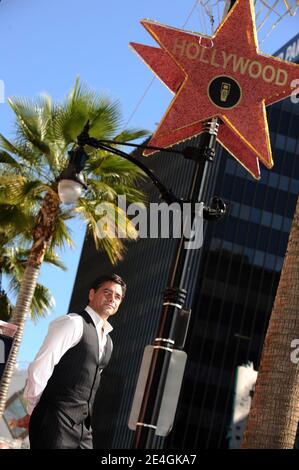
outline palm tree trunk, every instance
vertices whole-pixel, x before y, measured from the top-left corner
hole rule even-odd
[[[291,358],[292,347],[291,342],[299,337],[299,200],[298,198],[295,215],[289,239],[287,251],[273,308],[265,341],[254,395],[242,448],[288,449],[293,448],[299,419],[299,363]]]
[[[57,194],[53,191],[49,191],[45,196],[40,210],[37,219],[36,225],[33,232],[33,242],[27,262],[25,271],[12,320],[18,327],[10,354],[2,377],[0,391],[0,418],[2,417],[5,407],[9,387],[12,375],[14,371],[18,353],[23,336],[24,326],[26,318],[29,314],[32,301],[37,282],[38,277],[45,253],[50,242],[55,229],[55,225],[59,211],[59,199]]]

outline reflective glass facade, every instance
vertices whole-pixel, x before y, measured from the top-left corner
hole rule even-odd
[[[276,133],[271,132],[271,137],[275,166],[271,171],[262,170],[262,180],[256,183],[237,163],[227,156],[221,160],[215,191],[228,202],[229,213],[225,220],[208,226],[203,249],[204,253],[197,285],[198,296],[193,303],[193,319],[188,344],[189,359],[174,431],[167,441],[168,447],[225,448],[228,444],[227,438],[231,418],[235,373],[236,367],[251,361],[258,370],[263,341],[272,307],[287,246],[288,237],[297,200],[299,179],[299,133],[294,124],[299,128],[299,116],[292,111],[296,106],[288,102],[271,107],[269,114],[270,128],[276,127]]]

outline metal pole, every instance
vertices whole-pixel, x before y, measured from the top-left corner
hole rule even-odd
[[[163,305],[156,337],[153,344],[154,349],[141,406],[133,443],[133,448],[139,448],[148,449],[152,448],[164,390],[170,359],[175,346],[176,333],[180,311],[183,309],[188,292],[188,287],[186,283],[186,275],[189,268],[190,262],[194,255],[191,250],[185,249],[184,245],[186,238],[182,235],[175,254],[170,271],[167,287],[164,294]],[[188,199],[194,202],[202,202],[208,168],[213,161],[215,154],[216,139],[220,122],[217,118],[213,118],[210,123],[206,123],[207,131],[203,134],[201,147],[198,152],[198,156]]]

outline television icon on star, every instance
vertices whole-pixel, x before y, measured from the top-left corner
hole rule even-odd
[[[231,85],[228,83],[224,82],[221,84],[220,101],[222,102],[226,102],[230,92]]]

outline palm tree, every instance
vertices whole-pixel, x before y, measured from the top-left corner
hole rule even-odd
[[[0,161],[5,169],[0,178],[0,186],[6,201],[13,206],[20,204],[30,204],[36,211],[36,223],[31,235],[32,241],[14,312],[14,322],[18,327],[13,346],[2,378],[0,392],[0,418],[4,410],[8,388],[14,368],[23,333],[24,321],[31,304],[41,265],[48,248],[53,252],[55,248],[71,241],[66,224],[67,220],[77,215],[85,221],[94,238],[96,247],[105,251],[113,264],[122,258],[125,247],[122,240],[105,233],[97,223],[102,216],[98,214],[97,207],[100,202],[108,202],[114,206],[117,217],[115,223],[121,233],[126,234],[126,238],[135,240],[138,232],[122,210],[117,207],[117,196],[124,193],[129,204],[143,199],[142,194],[136,187],[136,181],[144,176],[143,172],[131,163],[117,156],[86,146],[88,158],[85,168],[86,181],[88,188],[83,198],[79,199],[76,207],[65,207],[61,205],[58,195],[58,178],[68,162],[68,153],[76,144],[76,140],[88,120],[90,127],[90,135],[99,139],[109,139],[128,141],[145,136],[147,132],[141,129],[132,129],[120,131],[120,115],[118,103],[113,102],[82,85],[76,79],[75,86],[62,104],[53,104],[50,96],[44,95],[35,101],[24,99],[10,99],[9,103],[16,115],[16,135],[14,140],[10,141],[0,134]]]
[[[299,417],[299,364],[295,352],[292,348],[294,339],[299,339],[299,206],[299,199],[298,199],[294,218],[289,238],[287,250],[265,341],[255,390],[243,444],[243,448],[289,449],[294,447]]]

